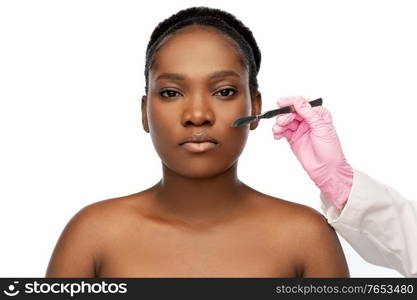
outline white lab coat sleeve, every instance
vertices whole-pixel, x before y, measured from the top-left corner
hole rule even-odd
[[[374,179],[360,170],[354,168],[354,174],[352,188],[347,202],[344,208],[340,211],[332,205],[330,201],[321,193],[320,197],[323,203],[321,207],[329,223],[363,258],[370,263],[394,269],[407,277],[417,277],[417,202],[407,200],[395,190]]]

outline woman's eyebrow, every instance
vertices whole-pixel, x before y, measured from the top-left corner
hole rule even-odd
[[[230,70],[222,70],[224,71],[219,71],[215,72],[208,76],[209,81],[210,80],[225,77],[232,76],[236,76],[234,77],[240,78],[240,76],[237,72]]]
[[[221,71],[216,71],[206,77],[210,80],[224,77],[233,76],[239,78],[240,78],[240,76],[237,72],[230,70],[223,70]],[[157,81],[163,79],[167,79],[177,81],[182,81],[186,80],[187,76],[183,74],[175,73],[163,73],[158,76],[157,77],[155,81]]]

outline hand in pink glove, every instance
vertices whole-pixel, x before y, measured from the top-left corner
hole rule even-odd
[[[294,105],[295,112],[278,116],[272,129],[275,139],[279,139],[284,136],[288,141],[292,150],[310,177],[319,188],[326,198],[332,201],[335,207],[342,209],[346,203],[352,186],[353,178],[353,169],[347,162],[345,158],[335,129],[333,125],[330,113],[327,109],[321,106],[312,108],[307,99],[300,97],[285,97],[278,100],[277,103],[280,107]]]

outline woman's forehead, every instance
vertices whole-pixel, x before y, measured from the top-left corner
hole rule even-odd
[[[185,77],[190,76],[195,76],[208,78],[215,75],[214,72],[229,71],[234,72],[240,77],[247,76],[245,67],[238,51],[223,35],[216,32],[199,29],[195,29],[180,32],[167,39],[158,50],[155,56],[153,65],[150,73],[151,79],[155,80],[163,73],[170,73],[181,74]]]
[[[190,75],[186,73],[170,72],[156,73],[152,75],[155,82],[166,80],[174,81],[179,82],[185,82],[191,80],[192,77],[194,81],[195,80],[206,81],[218,81],[227,78],[232,78],[236,80],[245,82],[246,78],[245,74],[242,74],[233,70],[218,70],[212,72],[199,75],[196,75],[196,72]]]

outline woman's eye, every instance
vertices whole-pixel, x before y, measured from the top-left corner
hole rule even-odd
[[[176,91],[172,90],[165,90],[161,92],[160,91],[160,95],[163,97],[175,97],[179,95],[180,95],[180,93]]]
[[[214,95],[218,95],[224,97],[229,97],[237,93],[237,92],[235,89],[231,88],[225,88],[227,89],[223,89],[215,93]],[[174,90],[165,90],[160,92],[160,95],[165,98],[169,98],[181,96],[181,93],[178,92]]]
[[[220,93],[220,96],[226,97],[231,96],[235,94],[236,94],[237,91],[236,90],[231,88],[226,88],[228,89],[223,89],[215,93],[215,95],[219,93]]]

